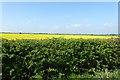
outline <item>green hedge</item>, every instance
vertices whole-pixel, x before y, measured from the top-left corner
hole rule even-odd
[[[70,75],[74,73],[76,75],[88,72],[90,74],[95,74],[95,71],[102,70],[103,70],[106,68],[110,70],[119,69],[120,69],[120,52],[119,45],[110,40],[90,39],[70,39],[56,38],[52,38],[54,39],[38,40],[9,40],[3,39],[2,42],[2,73],[3,71],[2,78],[4,80],[31,80],[36,77],[34,76],[42,76],[40,77],[44,80],[52,79],[53,77],[62,78],[69,78]]]

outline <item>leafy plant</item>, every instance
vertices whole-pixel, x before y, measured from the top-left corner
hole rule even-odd
[[[2,78],[4,80],[20,80],[37,78],[41,78],[44,80],[52,79],[51,80],[58,78],[65,79],[70,79],[70,75],[74,74],[77,75],[81,75],[85,73],[86,73],[86,77],[88,73],[89,74],[94,76],[96,75],[96,71],[100,70],[104,70],[103,71],[107,68],[109,71],[113,71],[116,69],[120,69],[120,45],[117,44],[110,40],[92,39],[71,39],[55,38],[51,38],[53,39],[37,40],[9,40],[3,39],[2,42],[2,73],[3,71]],[[91,77],[93,76],[89,76],[87,77]]]

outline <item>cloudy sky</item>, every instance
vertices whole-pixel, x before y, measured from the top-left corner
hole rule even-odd
[[[116,2],[5,2],[3,3],[2,4],[2,27],[1,31],[4,32],[18,32],[41,33],[61,33],[80,34],[117,34],[118,32],[118,3]]]

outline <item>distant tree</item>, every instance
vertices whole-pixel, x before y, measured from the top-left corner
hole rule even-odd
[[[18,34],[23,34],[21,32]]]
[[[90,34],[93,36],[95,34]]]

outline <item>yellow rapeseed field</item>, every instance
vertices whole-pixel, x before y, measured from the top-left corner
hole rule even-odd
[[[42,39],[55,38],[64,38],[68,39],[73,38],[77,38],[90,39],[97,39],[95,38],[103,39],[114,38],[118,38],[118,36],[99,36],[85,35],[64,35],[50,34],[1,34],[0,37],[3,38],[10,40],[23,39]]]

